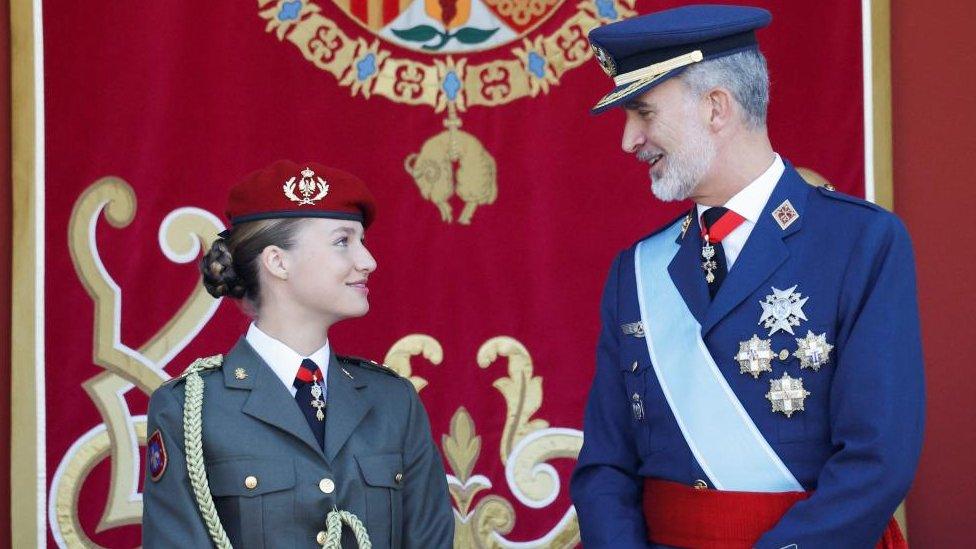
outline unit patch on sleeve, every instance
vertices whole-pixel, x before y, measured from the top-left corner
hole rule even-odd
[[[167,455],[162,435],[160,430],[156,429],[149,438],[147,442],[147,454],[148,466],[151,480],[155,482],[159,481],[162,477],[166,469],[167,463]]]

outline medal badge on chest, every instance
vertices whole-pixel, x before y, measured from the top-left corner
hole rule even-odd
[[[789,419],[796,411],[803,411],[805,398],[811,394],[803,388],[802,378],[792,378],[785,371],[781,378],[770,380],[770,390],[765,396],[771,403],[773,412],[781,412]]]
[[[752,375],[756,380],[764,372],[772,372],[771,364],[773,359],[777,358],[777,354],[772,351],[770,339],[760,339],[756,334],[749,340],[740,342],[739,352],[734,356],[740,367],[740,373],[747,373]]]
[[[770,330],[768,335],[771,336],[781,330],[794,335],[793,327],[799,326],[800,322],[807,320],[802,308],[809,298],[801,296],[800,292],[794,292],[797,286],[796,285],[786,290],[780,290],[773,287],[773,294],[767,296],[760,303],[762,311],[759,323]]]
[[[316,409],[316,417],[318,421],[324,421],[325,417],[324,411],[325,403],[321,397],[323,396],[323,390],[317,379],[317,375],[313,374],[312,384],[310,389],[312,398],[311,403],[312,407]]]
[[[795,338],[799,348],[792,355],[800,360],[801,368],[807,368],[817,371],[829,362],[829,357],[832,350],[833,346],[826,341],[826,333],[817,335],[808,329],[807,335],[803,338]]]
[[[707,233],[704,238],[704,244],[701,252],[703,260],[702,267],[706,272],[706,281],[710,284],[715,281],[714,271],[718,269],[718,265],[716,261],[714,261],[715,253],[715,249],[708,239]]]

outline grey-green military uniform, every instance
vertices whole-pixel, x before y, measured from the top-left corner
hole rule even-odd
[[[441,458],[433,442],[427,415],[410,382],[379,366],[355,359],[329,358],[324,452],[319,446],[295,400],[272,370],[242,338],[225,358],[222,368],[203,373],[204,387],[202,440],[207,479],[222,524],[235,548],[286,547],[316,547],[328,513],[336,508],[354,513],[365,525],[374,548],[449,548],[453,541],[453,514]],[[183,428],[184,381],[177,380],[162,385],[150,399],[147,433],[159,432],[165,454],[163,473],[159,474],[159,451],[151,473],[148,466],[144,489],[143,544],[149,549],[164,547],[198,548],[212,545],[196,503],[186,469]],[[343,528],[342,547],[357,546],[349,528]]]

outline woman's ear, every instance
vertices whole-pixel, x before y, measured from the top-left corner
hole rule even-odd
[[[286,251],[277,246],[271,245],[264,248],[260,255],[260,263],[269,276],[273,277],[280,280],[288,280],[288,263]]]

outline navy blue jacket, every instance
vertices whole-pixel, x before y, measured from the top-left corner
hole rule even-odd
[[[702,239],[694,224],[679,241],[680,248],[667,270],[700,326],[703,339],[725,379],[767,441],[806,490],[816,490],[810,498],[794,505],[756,546],[776,549],[795,543],[798,547],[873,548],[913,479],[921,447],[924,406],[923,368],[918,319],[913,253],[906,229],[894,215],[871,203],[805,183],[789,163],[740,254],[712,302],[709,297],[700,258]],[[571,494],[579,516],[584,546],[588,548],[650,547],[641,508],[643,477],[650,477],[693,485],[697,479],[709,480],[694,458],[661,391],[643,339],[622,333],[621,325],[640,321],[634,266],[635,245],[619,253],[610,270],[603,297],[596,369],[584,418],[584,443],[571,483]],[[794,349],[808,330],[827,334],[827,341],[835,346],[829,364],[816,371],[801,369],[798,358],[772,364],[774,376],[802,377],[807,396],[804,410],[789,417],[771,411],[768,372],[757,380],[741,371],[734,357],[741,343],[752,336],[771,337],[773,350]],[[793,288],[809,299],[802,308],[807,318],[791,334],[780,331],[770,336],[760,323],[761,301],[775,289]],[[782,230],[771,211],[788,199],[800,217]],[[641,395],[645,412],[639,420],[630,406],[633,393]]]

